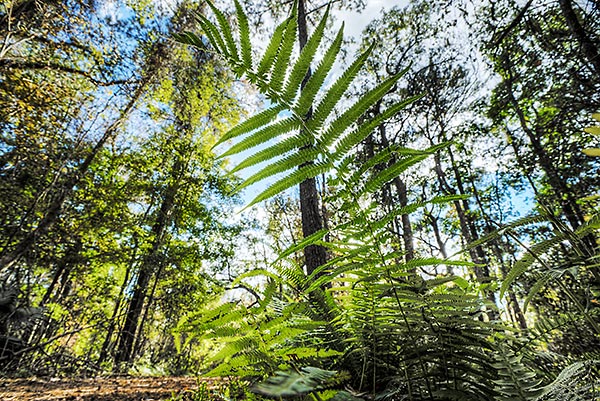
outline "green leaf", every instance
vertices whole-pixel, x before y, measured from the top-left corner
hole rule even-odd
[[[220,157],[226,157],[230,155],[239,153],[265,143],[272,139],[298,129],[300,128],[301,122],[294,118],[287,118],[273,124],[264,126],[260,129],[253,132],[252,134],[228,149],[227,151],[223,153]]]
[[[298,167],[308,162],[314,161],[321,152],[314,148],[304,148],[275,162],[272,162],[267,166],[258,172],[248,178],[236,188],[234,192],[237,193],[248,186],[273,176],[280,173],[285,172]]]
[[[238,0],[234,0],[235,4],[238,24],[240,43],[242,57],[242,61],[244,66],[247,71],[252,71],[252,56],[249,25],[248,19],[245,13]]]
[[[583,153],[589,156],[593,156],[596,157],[600,156],[600,148],[588,148],[582,150]],[[600,127],[598,127],[598,135],[600,135]]]
[[[317,176],[328,171],[331,167],[329,163],[322,162],[318,162],[313,164],[305,166],[293,172],[284,178],[278,181],[254,198],[246,207],[247,208],[266,199],[270,198],[306,180]]]
[[[211,0],[207,0],[207,3],[217,18],[217,21],[224,37],[229,57],[235,61],[239,63],[241,61],[239,57],[238,50],[234,40],[233,35],[232,29],[227,20],[224,14],[217,8],[214,5]]]
[[[330,5],[328,5],[325,13],[315,31],[311,36],[302,50],[298,59],[293,66],[285,86],[283,99],[292,99],[296,97],[296,93],[300,87],[310,67],[322,38],[328,17],[330,8]]]
[[[317,67],[313,72],[310,78],[301,93],[296,105],[295,109],[298,115],[302,116],[306,115],[313,104],[317,94],[322,87],[339,53],[343,39],[343,23],[342,26],[338,32],[334,40],[324,55]]]
[[[213,23],[203,16],[199,14],[196,14],[196,19],[200,25],[201,28],[211,44],[215,49],[217,51],[221,53],[226,57],[228,57],[229,53],[226,46],[224,41],[217,27]]]
[[[275,105],[275,106],[264,110],[246,120],[229,131],[225,135],[220,138],[214,146],[215,147],[224,142],[235,137],[247,134],[253,131],[261,128],[275,119],[281,111],[285,110],[285,106],[281,105]]]
[[[329,89],[315,109],[313,116],[307,124],[307,128],[313,132],[318,131],[337,104],[351,83],[355,78],[375,46],[372,45],[355,60],[344,72]]]
[[[290,65],[290,61],[292,53],[297,36],[297,3],[295,0],[293,8],[292,14],[288,21],[281,43],[276,56],[269,85],[272,92],[279,94],[282,88],[286,73]]]
[[[256,75],[262,79],[266,79],[266,75],[273,67],[273,63],[277,55],[277,53],[280,47],[284,32],[288,24],[289,19],[279,25],[275,30],[259,64],[258,69]]]

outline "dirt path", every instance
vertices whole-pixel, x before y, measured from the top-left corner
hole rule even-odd
[[[0,379],[0,400],[5,401],[147,401],[169,400],[174,395],[179,396],[179,400],[192,399],[186,395],[191,396],[201,383],[206,383],[207,388],[215,388],[214,379],[198,379],[191,377],[129,377],[125,378],[66,379]]]

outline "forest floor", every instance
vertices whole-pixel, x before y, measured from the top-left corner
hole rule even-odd
[[[5,401],[138,401],[179,400],[185,401],[190,400],[201,386],[205,392],[218,387],[214,379],[200,379],[192,377],[112,377],[110,378],[76,379],[62,378],[42,379],[38,378],[22,379],[0,379],[0,400]]]

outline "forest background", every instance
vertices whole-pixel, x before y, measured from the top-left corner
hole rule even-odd
[[[597,124],[600,98],[600,2],[593,0],[412,1],[384,9],[352,44],[344,40],[337,18],[365,8],[364,1],[202,2],[3,0],[0,6],[0,187],[2,208],[0,238],[0,363],[4,375],[202,374],[273,380],[254,389],[266,396],[409,399],[591,399],[598,395],[600,276],[597,258],[598,199]]]

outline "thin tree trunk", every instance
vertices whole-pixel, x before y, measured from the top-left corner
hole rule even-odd
[[[477,281],[482,284],[490,282],[491,278],[487,258],[483,249],[480,245],[469,249],[468,251],[472,261],[478,265],[473,268]],[[462,236],[466,244],[471,243],[479,237],[475,237],[471,225],[474,225],[470,220],[468,205],[458,200],[454,200],[454,204],[459,220],[459,224]],[[446,175],[441,165],[439,153],[434,156],[436,174],[443,193],[447,195],[454,195],[458,192],[454,188],[450,187],[447,181]],[[486,291],[486,297],[496,306],[495,294],[490,291]],[[492,321],[497,317],[495,311],[491,311],[487,314]],[[464,190],[461,185],[463,192],[459,195],[465,195]]]
[[[573,229],[577,228],[584,222],[583,213],[574,198],[572,193],[564,181],[553,166],[553,162],[541,144],[538,133],[533,131],[528,125],[526,116],[521,109],[518,101],[515,97],[512,82],[513,78],[512,67],[508,55],[504,55],[503,67],[509,75],[503,82],[507,93],[508,99],[514,110],[518,118],[522,130],[524,131],[528,138],[533,152],[537,159],[539,165],[546,175],[549,183],[555,193],[555,198],[561,206],[566,217]]]
[[[441,236],[441,231],[438,224],[438,218],[434,217],[432,213],[428,211],[425,211],[424,214],[428,219],[435,237],[438,248],[444,259],[448,258],[446,247],[446,245]],[[448,273],[452,275],[453,273],[453,267],[448,265]]]

